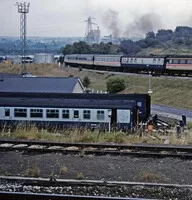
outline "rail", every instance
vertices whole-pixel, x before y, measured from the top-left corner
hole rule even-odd
[[[37,199],[46,200],[79,200],[77,199],[84,200],[146,200],[148,199],[138,198],[123,198],[111,197],[87,196],[80,196],[68,195],[44,194],[40,194],[26,193],[8,192],[0,192],[0,199],[11,200],[39,200]]]
[[[157,156],[166,157],[175,157],[192,158],[192,145],[173,145],[151,144],[132,144],[128,145],[122,144],[110,144],[88,143],[63,143],[59,142],[39,141],[20,140],[0,139],[0,150],[5,151],[13,151],[13,150],[33,152],[46,153],[54,153],[73,154],[77,154],[82,153],[85,155],[93,154],[96,155],[104,155],[108,154],[112,155],[131,156],[148,156],[153,157],[151,156],[159,157]]]

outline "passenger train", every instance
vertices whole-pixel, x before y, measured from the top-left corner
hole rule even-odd
[[[22,122],[27,123],[34,124],[41,128],[54,127],[60,128],[76,126],[77,127],[83,126],[84,127],[91,128],[95,127],[107,129],[109,125],[114,126],[119,129],[127,130],[135,127],[138,123],[147,121],[150,115],[150,96],[147,94],[128,94],[124,95],[96,94],[42,94],[34,93],[30,94],[22,93],[24,94],[16,93],[0,93],[0,126],[4,127],[8,125],[13,127]]]
[[[65,55],[64,57],[64,61],[66,65],[73,66],[82,66],[86,68],[102,70],[109,70],[122,72],[145,73],[150,71],[153,75],[192,75],[192,57],[182,56],[150,56],[146,57],[138,56],[133,56],[111,55],[95,55],[71,54],[69,55]]]

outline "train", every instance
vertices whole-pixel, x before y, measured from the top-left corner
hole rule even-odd
[[[3,128],[8,126],[13,128],[22,123],[35,125],[39,128],[59,128],[57,129],[76,127],[82,127],[103,129],[107,130],[109,127],[114,127],[118,130],[129,130],[137,126],[141,122],[146,122],[150,115],[151,103],[149,94],[88,94],[84,93],[80,94],[63,94],[29,93],[0,93],[0,126]]]
[[[188,76],[192,75],[192,57],[188,56],[157,56],[153,55],[149,56],[137,56],[115,55],[103,55],[83,54],[69,54],[62,57],[63,61],[65,65],[77,67],[77,66],[81,66],[85,68],[101,70],[112,71],[122,72],[139,73],[149,73],[149,72],[153,75],[179,75],[179,76],[183,75]]]

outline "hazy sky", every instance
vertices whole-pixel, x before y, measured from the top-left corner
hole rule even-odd
[[[27,31],[27,36],[47,36],[60,37],[81,36],[85,36],[86,25],[83,21],[87,19],[89,15],[97,19],[93,21],[98,24],[100,28],[102,36],[112,33],[116,34],[119,36],[138,36],[143,34],[147,31],[152,31],[149,29],[154,29],[154,31],[161,28],[170,29],[175,29],[176,26],[181,25],[185,25],[192,26],[192,0],[31,0],[26,2],[30,2],[30,12],[28,15],[27,24],[28,22]],[[19,15],[17,12],[17,8],[14,4],[17,2],[14,0],[0,0],[0,36],[19,36]]]

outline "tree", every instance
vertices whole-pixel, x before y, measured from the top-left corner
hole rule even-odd
[[[107,91],[110,93],[117,93],[125,89],[126,88],[124,79],[118,78],[114,78],[116,79],[109,79],[106,83]]]
[[[82,82],[84,86],[84,87],[88,88],[91,83],[91,82],[88,76],[85,76]]]

